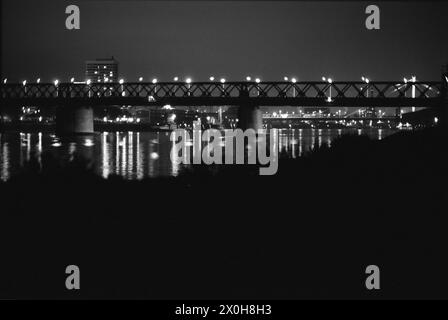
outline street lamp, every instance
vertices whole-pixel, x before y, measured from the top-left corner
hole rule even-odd
[[[327,79],[326,77],[322,77],[322,80],[328,82],[330,85],[329,90],[330,88],[329,93],[329,95],[327,99],[327,102],[332,102],[332,88],[331,84],[333,83],[333,80],[330,78]]]
[[[59,94],[58,83],[59,85],[59,80],[55,80],[54,83],[54,84],[56,88],[56,96],[57,98]]]
[[[367,99],[369,96],[369,86],[370,80],[366,77],[363,76],[361,79],[363,79],[361,80],[367,84],[366,86],[367,90]]]
[[[191,94],[191,91],[190,93],[192,79],[191,78],[187,78],[186,81],[186,82],[188,86],[188,96],[192,95]]]

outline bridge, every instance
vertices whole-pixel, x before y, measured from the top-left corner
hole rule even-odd
[[[240,127],[261,128],[262,122],[261,106],[266,107],[292,106],[305,107],[374,107],[387,108],[422,107],[441,109],[446,105],[446,81],[437,82],[429,81],[407,82],[262,82],[187,82],[175,82],[147,83],[143,82],[125,83],[57,83],[5,83],[0,86],[0,107],[20,107],[24,106],[57,107],[57,121],[63,132],[93,132],[93,110],[95,106],[115,105],[138,106],[239,106]]]

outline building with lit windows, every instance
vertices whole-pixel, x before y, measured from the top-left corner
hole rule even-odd
[[[118,82],[118,69],[119,63],[112,56],[111,58],[91,60],[92,61],[86,61],[86,80],[90,80],[93,82],[109,82],[114,83]]]

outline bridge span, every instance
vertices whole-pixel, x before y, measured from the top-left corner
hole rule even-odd
[[[24,106],[57,107],[57,121],[62,131],[74,133],[93,132],[93,108],[97,106],[113,105],[140,106],[239,106],[239,123],[242,128],[262,128],[262,115],[260,107],[296,106],[301,107],[374,107],[387,108],[421,107],[445,109],[447,99],[446,81],[436,82],[431,81],[403,82],[382,82],[214,82],[172,82],[150,83],[141,82],[127,83],[45,83],[9,83],[0,85],[0,107],[20,107]]]

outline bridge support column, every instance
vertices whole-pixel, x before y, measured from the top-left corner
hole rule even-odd
[[[239,121],[238,123],[238,127],[243,130],[250,129],[258,130],[263,128],[262,119],[262,113],[260,107],[256,105],[250,104],[240,105],[238,111],[238,117]]]
[[[85,134],[94,133],[94,122],[93,107],[78,106],[68,105],[66,106],[61,106],[57,108],[56,117],[56,127],[58,133],[67,134]]]
[[[443,69],[442,78],[442,86],[441,90],[442,102],[442,106],[439,107],[441,107],[440,112],[438,112],[440,124],[446,127],[448,124],[448,94],[448,65],[446,65],[444,71]]]

